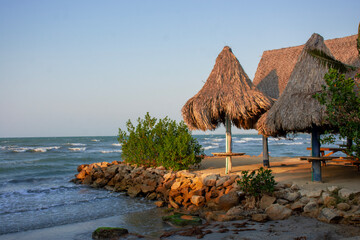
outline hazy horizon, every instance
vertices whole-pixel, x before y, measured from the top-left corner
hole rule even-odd
[[[123,129],[128,118],[134,122],[148,112],[156,118],[168,117],[178,121],[182,120],[181,109],[185,102],[200,90],[212,70],[217,56],[225,45],[229,45],[252,81],[263,51],[304,44],[315,31],[327,39],[337,38],[356,34],[360,18],[360,1],[258,1],[254,2],[228,1],[118,1],[111,0],[102,2],[90,0],[71,1],[67,0],[0,0],[0,137],[112,136],[116,135],[119,127]],[[226,130],[222,127],[209,134],[222,134]],[[233,127],[235,134],[243,131]]]

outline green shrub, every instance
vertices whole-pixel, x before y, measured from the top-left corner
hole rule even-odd
[[[272,193],[276,184],[276,183],[270,169],[264,169],[262,166],[257,172],[254,170],[249,173],[249,171],[242,171],[241,174],[241,178],[238,182],[238,183],[240,187],[244,192],[256,197],[257,197],[262,194],[267,193]]]
[[[163,119],[158,120],[155,118],[150,117],[148,112],[143,119],[138,118],[138,123],[136,127],[132,124],[130,120],[127,123],[127,130],[128,134],[120,129],[118,140],[121,145],[122,143],[122,157],[125,161],[133,164],[137,164],[149,167],[163,166],[168,169],[179,170],[188,168],[192,165],[197,164],[201,162],[201,158],[199,155],[203,155],[202,147],[195,138],[193,138],[190,131],[183,121],[179,123],[166,117]]]

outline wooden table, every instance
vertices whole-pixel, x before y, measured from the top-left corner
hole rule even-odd
[[[328,157],[337,152],[342,152],[346,154],[346,148],[339,148],[325,147],[321,147],[320,149],[320,153],[322,157]],[[313,148],[310,147],[306,148],[306,149],[311,151],[312,149]],[[325,154],[325,151],[327,151],[330,153]]]

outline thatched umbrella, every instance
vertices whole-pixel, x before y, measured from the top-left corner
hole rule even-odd
[[[254,129],[257,121],[261,115],[271,107],[273,100],[269,98],[259,91],[252,83],[230,48],[227,45],[218,56],[214,67],[202,89],[193,97],[186,102],[182,109],[182,115],[190,130],[201,130],[203,131],[216,129],[222,122],[226,128],[226,152],[231,154],[231,124],[234,124],[236,127],[246,129]],[[227,163],[226,174],[231,168],[231,155],[227,159]]]
[[[322,37],[317,34],[313,34],[306,44],[300,55],[284,91],[278,100],[268,112],[261,117],[257,125],[259,132],[268,136],[284,136],[290,132],[308,132],[312,134],[312,156],[316,157],[320,157],[320,145],[319,138],[321,131],[327,127],[324,123],[325,112],[325,108],[312,96],[317,92],[322,90],[321,86],[326,84],[323,76],[329,71],[329,64],[321,60],[318,56],[320,55],[327,59],[331,58],[334,59],[330,51],[325,45]],[[317,181],[321,181],[321,167],[320,162],[313,162],[313,180]]]

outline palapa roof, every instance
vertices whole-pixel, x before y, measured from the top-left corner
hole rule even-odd
[[[301,45],[299,46],[291,47],[273,50],[264,51],[256,72],[253,82],[257,87],[260,90],[270,97],[277,99],[285,89],[298,58],[305,45]],[[340,61],[351,66],[360,67],[360,59],[358,58],[357,43],[357,35],[352,35],[346,37],[327,40],[326,39],[325,44],[329,49],[335,58]],[[346,73],[346,77],[354,77],[356,71]]]
[[[255,128],[255,124],[259,117],[271,107],[273,100],[267,97],[254,86],[247,75],[232,51],[230,47],[226,46],[218,56],[212,71],[203,87],[198,93],[186,102],[182,109],[182,115],[185,122],[191,130],[214,130],[220,124],[225,122],[225,117],[228,116],[234,125],[239,128],[250,129]]]
[[[312,96],[317,92],[322,90],[321,86],[326,84],[324,76],[328,71],[328,66],[320,62],[320,60],[310,55],[309,51],[314,50],[319,50],[328,55],[333,57],[329,49],[325,44],[323,38],[317,34],[313,34],[307,42],[301,52],[298,60],[292,72],[289,80],[282,94],[269,111],[260,118],[257,124],[257,128],[261,134],[269,136],[284,136],[289,132],[310,132],[314,126],[322,127],[325,114],[325,108]]]

